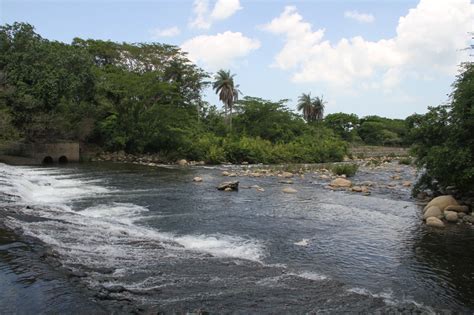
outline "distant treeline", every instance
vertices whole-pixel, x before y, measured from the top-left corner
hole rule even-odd
[[[202,91],[212,83],[212,76],[193,64],[178,47],[155,43],[130,44],[107,41],[75,38],[70,44],[46,40],[36,33],[31,25],[22,23],[0,26],[0,141],[17,140],[32,142],[74,140],[99,146],[105,150],[135,153],[152,152],[162,154],[164,161],[185,158],[215,163],[224,161],[239,162],[243,161],[268,163],[291,162],[319,162],[341,160],[346,153],[348,143],[380,145],[406,146],[411,144],[410,129],[410,117],[404,120],[371,116],[360,118],[353,114],[340,113],[323,116],[324,105],[321,98],[317,113],[304,110],[301,116],[288,108],[289,100],[271,101],[249,96],[236,98],[231,111],[231,129],[223,111],[203,100]]]

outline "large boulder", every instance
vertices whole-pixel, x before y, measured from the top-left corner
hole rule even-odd
[[[429,217],[428,219],[427,217],[426,224],[429,226],[441,228],[445,226],[443,222],[439,219],[435,217]]]
[[[185,159],[182,159],[178,160],[177,164],[181,166],[185,166],[188,165],[188,161]]]
[[[456,222],[458,221],[458,216],[457,212],[451,211],[445,211],[444,214],[446,221],[455,223]]]
[[[220,184],[217,188],[219,190],[231,191],[235,191],[239,189],[238,188],[239,182],[238,181],[234,181],[232,182],[224,182]]]
[[[352,186],[352,182],[349,180],[342,178],[337,178],[332,181],[331,180],[330,186],[337,188],[348,188]]]
[[[432,206],[428,208],[423,215],[423,219],[425,219],[425,220],[431,217],[435,217],[440,219],[443,218],[443,213],[439,207],[435,206]]]
[[[425,211],[432,206],[436,206],[442,211],[444,211],[446,207],[453,205],[457,206],[458,205],[459,205],[455,199],[450,195],[446,195],[444,196],[440,196],[433,199],[425,206],[424,211]]]

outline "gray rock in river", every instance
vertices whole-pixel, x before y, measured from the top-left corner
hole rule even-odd
[[[225,190],[230,191],[228,190],[234,191],[238,190],[239,181],[234,181],[230,182],[224,182],[222,183],[218,186],[217,187],[218,190]]]

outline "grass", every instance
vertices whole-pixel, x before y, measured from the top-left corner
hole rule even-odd
[[[404,165],[411,165],[413,161],[412,160],[411,158],[407,157],[405,158],[401,158],[398,162],[399,164]]]
[[[346,175],[347,177],[351,177],[355,175],[358,169],[358,165],[356,164],[336,164],[331,167],[331,170],[334,174],[339,175]]]

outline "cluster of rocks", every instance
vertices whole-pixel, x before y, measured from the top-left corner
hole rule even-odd
[[[173,164],[168,161],[158,154],[129,154],[122,151],[116,152],[103,152],[99,154],[94,158],[90,160],[94,162],[99,161],[105,161],[127,163],[140,165],[151,166],[157,166],[165,164]],[[174,163],[181,166],[196,165],[205,165],[205,161],[188,161],[184,159],[180,159]]]
[[[433,199],[424,207],[423,212],[423,218],[428,226],[439,227],[444,227],[446,223],[459,223],[463,222],[472,225],[474,222],[474,214],[469,212],[469,207],[465,205],[460,205],[454,197],[450,195],[446,195],[444,196],[440,196]]]

